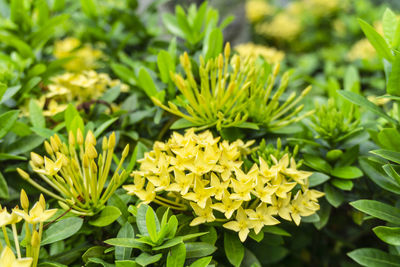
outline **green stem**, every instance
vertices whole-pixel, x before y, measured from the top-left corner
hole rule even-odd
[[[9,239],[6,228],[5,226],[2,226],[2,230],[4,235],[4,237],[6,244],[10,249],[11,247],[10,241]]]
[[[13,234],[15,246],[17,253],[18,259],[21,259],[21,255],[19,243],[17,230],[16,228],[16,224],[13,224],[11,225],[12,227]]]

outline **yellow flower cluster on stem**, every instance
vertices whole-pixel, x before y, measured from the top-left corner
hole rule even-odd
[[[264,45],[259,45],[252,43],[244,43],[246,44],[241,44],[236,46],[235,49],[243,59],[249,57],[253,59],[257,59],[259,57],[263,58],[264,60],[270,64],[275,64],[279,63],[283,60],[285,56],[284,52],[277,50],[276,48],[263,46]]]
[[[98,67],[98,60],[104,56],[101,50],[95,49],[89,44],[82,45],[81,41],[78,39],[73,37],[69,37],[62,40],[57,41],[54,46],[53,55],[58,59],[68,59],[68,61],[63,65],[66,70],[76,72],[80,72],[84,70],[94,69]]]
[[[41,242],[43,231],[43,223],[47,221],[54,216],[58,209],[46,209],[46,202],[44,197],[41,193],[38,203],[37,201],[29,211],[30,202],[25,192],[22,188],[20,198],[22,210],[17,206],[9,213],[5,207],[0,212],[0,227],[2,228],[4,239],[7,246],[3,247],[0,241],[0,249],[1,253],[0,260],[0,266],[8,267],[36,267],[38,263]],[[22,255],[20,247],[16,224],[22,220],[24,220],[25,224],[25,237],[26,257],[22,259]],[[17,253],[17,259],[15,256],[11,248],[12,248],[7,232],[6,226],[10,225],[12,230],[15,249]]]
[[[38,189],[58,200],[61,207],[65,210],[70,210],[77,215],[91,216],[97,213],[103,209],[107,201],[111,196],[124,182],[128,176],[122,165],[129,152],[129,145],[125,146],[120,160],[113,174],[110,179],[109,175],[114,153],[114,149],[116,145],[115,133],[113,132],[109,138],[104,137],[101,146],[103,152],[99,154],[96,149],[96,139],[93,133],[89,130],[84,140],[82,132],[78,128],[76,135],[70,132],[68,143],[63,143],[57,134],[50,138],[50,142],[45,141],[44,145],[48,156],[43,157],[33,152],[31,154],[31,159],[30,164],[35,172],[58,193],[55,193],[43,187],[34,181],[27,173],[18,168],[20,175]]]
[[[249,122],[271,130],[281,128],[291,123],[295,122],[312,113],[312,111],[299,116],[304,105],[297,105],[311,89],[309,86],[298,96],[293,91],[286,100],[281,101],[280,97],[287,90],[290,76],[288,72],[284,73],[278,88],[275,89],[275,81],[279,72],[279,64],[277,64],[267,76],[265,66],[256,63],[253,57],[242,58],[238,55],[231,56],[231,44],[227,43],[224,50],[218,57],[210,59],[206,62],[201,58],[198,76],[194,73],[188,54],[184,53],[179,59],[186,74],[186,78],[179,74],[171,74],[172,79],[176,85],[182,96],[177,97],[177,104],[169,101],[167,106],[156,98],[152,97],[153,102],[165,110],[190,122],[200,129],[215,127],[219,130],[230,127],[247,127]],[[199,82],[194,77],[200,77]]]
[[[135,195],[144,203],[153,202],[177,210],[184,210],[191,209],[195,214],[190,226],[216,221],[224,222],[223,226],[239,233],[240,240],[244,243],[251,229],[257,234],[265,226],[280,223],[276,216],[299,224],[302,216],[310,216],[320,208],[317,200],[323,193],[308,188],[308,177],[313,173],[302,171],[297,169],[295,160],[286,154],[278,161],[272,156],[273,164],[269,165],[262,158],[246,172],[244,168],[242,159],[250,153],[250,147],[253,142],[244,143],[241,139],[231,143],[216,138],[208,131],[198,134],[191,128],[183,136],[175,132],[166,143],[156,142],[152,151],[145,153],[144,158],[140,160],[140,169],[132,173],[134,184],[122,186],[130,195]]]

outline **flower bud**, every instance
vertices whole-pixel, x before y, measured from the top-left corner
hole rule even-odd
[[[38,233],[35,229],[32,234],[31,241],[31,246],[35,248],[39,246],[40,246],[39,234]]]
[[[21,207],[22,207],[24,211],[28,211],[29,207],[29,200],[27,195],[24,189],[21,189],[20,198]]]
[[[20,176],[24,179],[26,180],[30,179],[30,177],[28,173],[19,168],[17,168],[17,171]]]
[[[59,150],[59,146],[58,146],[57,142],[53,136],[51,138],[50,136],[50,141],[51,147],[54,152],[57,152]]]
[[[44,197],[43,194],[40,194],[39,201],[39,203],[42,207],[44,211],[46,208],[46,202]]]
[[[231,50],[230,42],[227,42],[225,46],[224,53],[226,59],[227,61],[230,56]]]
[[[81,131],[79,127],[77,130],[77,136],[76,140],[78,144],[78,145],[82,145],[84,141],[83,138],[82,132]]]
[[[85,143],[92,144],[92,145],[96,145],[96,139],[92,131],[90,130],[89,130],[86,136]]]
[[[97,158],[98,154],[94,146],[92,146],[94,145],[89,143],[86,148],[86,154],[90,159]]]
[[[45,141],[44,143],[45,149],[48,155],[52,156],[54,154],[53,150],[51,146],[48,142],[49,141]]]
[[[38,167],[42,166],[44,162],[43,157],[34,152],[31,152],[30,155],[31,155],[31,159],[34,165]]]
[[[122,158],[126,158],[129,152],[129,144],[127,144],[124,149],[122,153]]]
[[[110,150],[114,149],[116,142],[115,132],[112,132],[112,133],[109,138],[108,143],[108,149]]]
[[[71,146],[75,146],[75,138],[73,133],[72,132],[72,131],[69,132],[68,141]]]
[[[108,142],[107,137],[104,137],[102,141],[102,150],[107,150],[108,144]]]

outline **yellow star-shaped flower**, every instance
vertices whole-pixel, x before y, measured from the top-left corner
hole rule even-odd
[[[33,259],[32,258],[28,258],[16,259],[16,258],[11,249],[7,246],[2,250],[2,252],[0,256],[0,266],[3,267],[30,267],[32,263]]]

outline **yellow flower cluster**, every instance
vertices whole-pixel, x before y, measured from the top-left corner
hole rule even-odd
[[[264,22],[256,26],[255,30],[258,33],[265,36],[280,40],[290,41],[297,37],[300,33],[302,29],[301,23],[300,19],[289,14],[285,13],[281,13],[274,16],[272,20],[268,22]]]
[[[20,175],[38,189],[58,200],[61,207],[65,210],[70,210],[74,213],[79,215],[90,216],[94,215],[103,209],[107,201],[111,196],[124,182],[128,176],[122,165],[129,152],[129,145],[126,145],[122,153],[122,157],[117,166],[110,180],[109,173],[113,158],[115,145],[116,146],[115,133],[112,133],[108,139],[104,137],[102,143],[102,153],[98,154],[96,148],[96,138],[92,132],[88,131],[85,140],[79,128],[75,136],[71,131],[69,134],[69,140],[67,144],[62,142],[57,134],[50,138],[50,143],[45,141],[44,146],[49,157],[45,156],[43,157],[31,151],[31,159],[30,164],[35,172],[48,184],[62,196],[60,196],[46,189],[30,178],[29,174],[20,169],[17,169]]]
[[[58,59],[70,59],[63,65],[66,70],[74,72],[80,72],[84,70],[94,69],[98,67],[98,60],[104,56],[101,50],[95,49],[89,44],[82,45],[80,40],[73,37],[69,37],[62,40],[57,41],[54,46],[53,55]]]
[[[308,216],[313,214],[320,208],[317,199],[324,193],[308,189],[308,178],[312,173],[298,170],[295,161],[286,154],[283,158],[278,161],[272,156],[274,164],[270,166],[260,157],[259,164],[254,164],[248,172],[244,171],[242,158],[250,153],[250,147],[253,142],[244,143],[240,140],[230,143],[216,138],[208,131],[197,134],[191,128],[183,136],[175,132],[166,143],[156,142],[151,152],[146,153],[143,159],[139,161],[141,165],[139,170],[132,173],[134,184],[122,187],[131,195],[135,195],[146,204],[152,202],[179,210],[184,210],[191,207],[194,212],[195,216],[190,225],[196,225],[208,222],[219,221],[224,222],[223,226],[239,233],[240,241],[245,241],[252,228],[257,235],[264,226],[278,224],[279,220],[273,216],[277,215],[286,220],[293,220],[298,226],[302,216]],[[298,185],[297,192],[293,189]],[[166,197],[160,196],[164,192]]]
[[[22,188],[20,196],[22,211],[18,206],[13,209],[11,213],[8,212],[6,208],[0,209],[0,227],[2,228],[4,240],[7,245],[3,248],[0,242],[0,249],[1,253],[0,260],[0,266],[9,267],[29,267],[31,266],[36,267],[38,261],[41,241],[43,230],[43,223],[53,217],[57,211],[57,209],[46,209],[46,205],[45,198],[41,194],[38,203],[37,201],[29,211],[29,200],[24,190]],[[25,220],[25,237],[24,241],[26,249],[26,257],[22,258],[19,241],[16,224],[22,220]],[[7,233],[6,226],[11,225],[15,247],[18,259],[15,256],[11,248],[12,247]]]
[[[271,15],[275,12],[275,8],[263,0],[251,0],[246,2],[246,16],[248,20],[252,23],[258,22],[266,16]]]
[[[235,50],[238,52],[241,57],[246,58],[250,58],[255,59],[259,57],[261,57],[267,62],[270,64],[274,64],[278,63],[282,61],[285,55],[284,52],[277,50],[276,48],[263,46],[264,45],[259,45],[252,43],[248,43],[244,44],[236,45]]]
[[[355,61],[360,59],[364,60],[365,59],[372,59],[376,57],[376,52],[374,48],[366,38],[364,38],[355,43],[351,48],[347,55],[347,58],[351,61]]]
[[[346,0],[328,0],[330,1],[322,0],[302,0],[301,3],[303,7],[303,9],[309,11],[313,16],[320,17],[326,16],[344,7]]]
[[[43,108],[47,99],[49,100],[43,114],[46,116],[52,116],[67,109],[67,103],[74,102],[81,103],[85,101],[97,99],[108,89],[115,86],[120,86],[122,91],[128,91],[128,86],[120,82],[120,80],[114,79],[116,80],[111,79],[107,73],[98,73],[92,70],[89,71],[84,71],[80,73],[74,73],[70,72],[59,75],[52,78],[51,82],[48,86],[48,92],[41,97],[38,102],[39,106]]]

